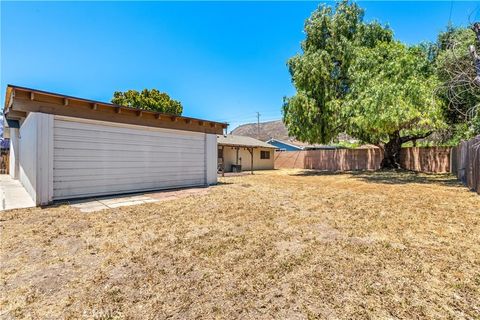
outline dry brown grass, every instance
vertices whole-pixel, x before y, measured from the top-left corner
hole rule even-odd
[[[206,194],[153,204],[121,208],[86,214],[66,206],[1,213],[1,317],[46,318],[162,319],[219,318],[275,319],[338,318],[446,318],[480,318],[480,196],[462,187],[449,176],[431,176],[408,173],[316,174],[297,171],[276,171],[257,175],[225,178]]]

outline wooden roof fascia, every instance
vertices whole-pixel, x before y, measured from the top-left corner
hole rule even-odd
[[[7,97],[9,97],[8,90],[15,94],[15,91],[19,91],[26,92],[30,94],[30,100],[42,102],[42,101],[37,99],[42,95],[58,98],[62,98],[63,104],[64,106],[69,105],[71,101],[77,101],[93,105],[92,109],[97,110],[101,107],[114,108],[114,110],[118,110],[118,114],[119,113],[124,110],[133,111],[137,111],[138,109],[130,107],[122,106],[98,101],[58,94],[40,90],[23,87],[8,85],[7,88]],[[181,119],[186,121],[187,119],[191,121],[206,123],[213,123],[214,127],[220,126],[222,129],[227,127],[227,124],[213,121],[173,115],[157,112],[146,110],[142,110],[142,114],[153,114],[158,119],[170,117],[172,121],[177,121]],[[13,102],[13,98],[6,98],[6,103],[5,107],[6,109],[9,103]]]
[[[15,95],[14,90],[10,89],[12,90],[7,90],[6,95],[6,103],[5,107],[4,112],[7,112],[11,108],[13,104],[14,98]]]
[[[110,105],[101,104],[97,103],[97,111],[93,111],[91,102],[71,100],[69,107],[65,107],[59,97],[47,98],[36,93],[36,100],[33,101],[29,99],[29,92],[25,92],[16,91],[16,95],[14,100],[13,107],[8,111],[38,112],[63,116],[75,117],[96,120],[114,122],[144,126],[204,133],[211,134],[222,134],[222,128],[202,127],[198,125],[188,125],[183,121],[171,121],[171,115],[161,117],[160,119],[156,119],[157,113],[142,111],[142,117],[137,116],[137,109],[129,108],[116,108]],[[123,110],[117,114],[116,110]],[[175,117],[180,120],[183,117]]]

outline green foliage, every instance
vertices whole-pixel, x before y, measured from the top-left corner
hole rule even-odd
[[[140,109],[153,111],[176,115],[181,115],[183,110],[182,104],[178,101],[171,99],[169,95],[165,93],[163,93],[156,89],[145,89],[140,92],[133,90],[122,92],[115,91],[111,101],[112,103],[124,106]]]
[[[413,47],[409,48],[398,42],[380,43],[372,48],[359,48],[349,70],[351,81],[350,91],[339,106],[342,110],[342,118],[347,122],[347,133],[364,141],[375,144],[387,143],[394,136],[401,136],[403,142],[427,135],[434,130],[444,127],[441,101],[435,98],[434,91],[438,84],[429,60],[428,51],[421,47]]]
[[[362,143],[358,142],[340,141],[339,142],[333,143],[330,145],[340,148],[353,149],[358,148],[362,146]]]
[[[302,44],[303,53],[295,56],[288,61],[293,83],[297,90],[296,96],[284,99],[283,117],[290,134],[300,140],[312,143],[328,143],[343,131],[365,142],[382,145],[394,140],[395,147],[389,148],[394,153],[402,143],[429,135],[434,130],[445,127],[442,110],[442,101],[436,98],[434,93],[438,83],[433,62],[437,54],[437,48],[427,43],[410,48],[393,40],[392,30],[376,22],[367,23],[363,21],[363,10],[356,4],[345,0],[337,4],[335,10],[328,6],[322,6],[312,14],[305,24],[306,39]]]
[[[300,140],[312,143],[328,143],[341,132],[345,130],[345,120],[342,115],[341,102],[348,93],[351,83],[349,68],[359,48],[371,48],[382,42],[390,42],[392,38],[392,31],[376,22],[368,23],[363,22],[363,11],[357,4],[343,1],[337,4],[335,10],[325,5],[320,6],[305,23],[306,38],[302,43],[303,53],[292,57],[288,62],[289,70],[291,74],[293,83],[297,90],[297,95],[284,99],[283,118],[290,134]]]
[[[448,27],[446,31],[439,34],[437,42],[436,71],[440,82],[437,92],[438,96],[445,101],[445,108],[444,112],[447,121],[450,126],[448,137],[456,141],[462,139],[467,139],[475,135],[480,133],[480,86],[474,83],[475,73],[475,68],[473,59],[469,53],[468,49],[470,45],[477,45],[477,52],[480,52],[480,44],[476,43],[475,38],[475,34],[472,30],[465,28],[458,28]]]

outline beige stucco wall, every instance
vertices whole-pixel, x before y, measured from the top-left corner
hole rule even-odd
[[[253,170],[269,170],[274,169],[274,148],[254,148],[254,161]],[[236,164],[236,150],[234,147],[230,147],[224,146],[224,152],[225,172],[231,172],[231,164]],[[239,161],[238,163],[242,165],[242,171],[246,171],[251,170],[251,156],[249,151],[244,148],[239,148]],[[260,151],[270,151],[270,159],[260,159]],[[218,148],[221,148],[220,144]]]

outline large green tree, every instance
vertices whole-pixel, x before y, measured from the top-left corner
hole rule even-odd
[[[303,52],[291,58],[288,63],[293,83],[297,90],[297,95],[284,99],[284,121],[291,135],[302,141],[313,143],[328,143],[345,129],[344,122],[340,115],[337,101],[343,99],[348,92],[351,80],[347,72],[358,47],[374,47],[379,42],[388,42],[392,40],[392,34],[390,30],[374,22],[367,24],[363,22],[363,11],[357,4],[345,1],[337,3],[336,10],[330,6],[322,5],[306,20],[304,29],[306,37],[301,46]]]
[[[159,112],[176,115],[181,115],[183,110],[181,103],[179,101],[171,99],[169,95],[156,89],[145,89],[140,92],[134,90],[130,90],[123,92],[115,91],[111,103],[134,108]]]
[[[445,127],[441,100],[437,99],[434,92],[439,83],[434,74],[434,69],[426,51],[421,47],[408,47],[398,42],[381,43],[373,48],[361,48],[356,52],[356,56],[349,70],[352,79],[349,93],[341,103],[342,117],[346,123],[346,132],[365,141],[379,146],[384,149],[383,168],[399,168],[401,144],[414,140],[427,137],[434,131]]]
[[[340,133],[345,132],[366,142],[383,147],[385,158],[381,165],[386,168],[398,167],[400,150],[402,143],[423,137],[442,124],[438,101],[434,99],[433,86],[435,82],[429,62],[429,53],[421,48],[408,48],[394,40],[390,29],[375,22],[367,23],[363,21],[363,11],[357,4],[346,1],[338,2],[335,8],[324,5],[318,8],[305,23],[306,38],[302,43],[302,53],[291,58],[288,63],[293,83],[297,91],[295,96],[284,99],[283,119],[291,135],[310,143],[328,143]]]

